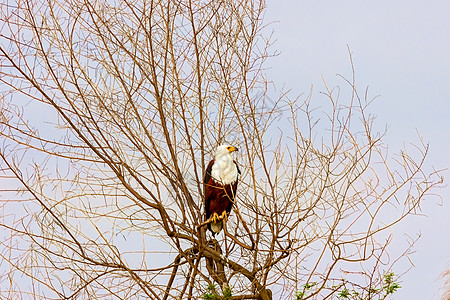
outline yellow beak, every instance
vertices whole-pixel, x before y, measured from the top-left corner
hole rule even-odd
[[[227,149],[230,153],[236,151],[238,151],[238,148],[233,146],[229,146],[228,148],[227,146]]]

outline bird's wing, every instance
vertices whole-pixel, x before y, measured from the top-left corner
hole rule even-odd
[[[211,177],[212,169],[213,163],[214,165],[214,160],[211,160],[207,167],[204,177],[204,184],[207,184],[209,181]]]
[[[239,176],[241,173],[241,172],[236,161],[234,160],[233,159],[234,165],[235,163]]]

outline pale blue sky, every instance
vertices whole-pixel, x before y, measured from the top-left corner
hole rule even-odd
[[[282,53],[269,61],[268,77],[278,85],[292,90],[291,95],[306,93],[314,86],[314,95],[319,97],[319,91],[323,90],[322,76],[330,83],[337,82],[336,73],[348,75],[350,70],[347,46],[352,50],[357,76],[357,85],[363,89],[369,84],[372,96],[380,95],[370,111],[378,116],[377,123],[390,125],[385,141],[393,152],[399,150],[403,142],[417,142],[416,129],[430,146],[428,166],[433,165],[437,168],[450,168],[450,162],[450,52],[450,0],[408,1],[392,0],[388,1],[324,0],[305,1],[285,0],[281,1],[268,1],[265,22],[277,21],[268,27],[274,30],[274,48]],[[435,197],[422,205],[425,217],[409,218],[408,222],[398,227],[394,234],[402,238],[405,232],[420,232],[422,236],[415,248],[416,253],[410,256],[416,267],[402,277],[401,288],[395,295],[394,299],[421,300],[438,300],[439,275],[450,265],[450,186],[439,191],[443,197],[444,205],[439,206]],[[450,172],[446,171],[443,175],[450,179]]]
[[[307,93],[313,84],[315,96],[323,89],[322,76],[331,83],[337,82],[336,73],[348,75],[350,68],[347,44],[351,49],[356,70],[357,85],[363,89],[368,85],[372,96],[380,95],[369,111],[377,116],[377,124],[386,124],[390,127],[385,140],[392,152],[398,151],[403,143],[417,143],[417,131],[431,146],[427,165],[442,168],[450,168],[450,17],[450,1],[303,1],[287,0],[281,1],[268,1],[265,22],[278,21],[269,27],[274,30],[275,49],[282,51],[280,55],[270,61],[268,75],[276,84],[292,90],[291,95]],[[394,231],[394,235],[401,238],[405,232],[420,232],[422,236],[415,248],[416,253],[411,256],[415,267],[407,274],[402,277],[401,289],[396,293],[394,299],[439,299],[439,277],[446,267],[450,267],[450,208],[449,201],[450,187],[437,191],[443,196],[444,206],[439,206],[435,197],[422,205],[424,217],[411,218]],[[443,175],[448,179],[450,172],[444,171]]]

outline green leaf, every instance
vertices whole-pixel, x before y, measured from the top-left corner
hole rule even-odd
[[[232,295],[232,292],[230,287],[228,286],[226,286],[223,291],[223,295],[224,299],[225,300],[229,299]]]
[[[393,282],[395,283],[390,284],[386,289],[386,293],[388,294],[392,294],[400,288],[402,287],[397,283]]]
[[[384,284],[383,289],[385,290],[386,294],[392,294],[400,288],[402,287],[396,282],[394,282],[394,278],[395,274],[393,272],[389,272],[384,275],[385,286]]]
[[[338,297],[341,298],[347,298],[345,299],[349,298],[350,293],[348,289],[346,288],[344,288],[339,294],[338,292]]]
[[[299,291],[296,293],[296,300],[302,300],[305,294],[303,292]]]
[[[318,283],[316,282],[310,282],[312,283],[308,283],[304,285],[305,290],[306,289],[310,289],[316,285]]]
[[[216,285],[214,284],[209,284],[207,288],[209,292],[210,291],[215,291],[216,287]]]

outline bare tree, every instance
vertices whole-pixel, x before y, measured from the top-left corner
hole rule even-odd
[[[399,287],[394,277],[393,266],[397,259],[409,253],[409,247],[401,253],[390,252],[390,228],[416,212],[421,202],[442,180],[437,171],[424,172],[428,146],[423,144],[391,157],[382,141],[383,133],[374,132],[373,117],[366,112],[372,98],[358,93],[353,77],[342,79],[345,97],[325,85],[326,107],[316,111],[310,98],[290,100],[284,93],[275,97],[264,74],[263,63],[269,56],[270,37],[263,36],[264,1],[60,1],[16,0],[1,7],[1,172],[2,198],[0,283],[2,297],[33,294],[45,298],[114,298],[189,299],[203,297],[213,299],[268,299],[274,298],[321,299],[335,297],[362,299],[385,298]],[[242,171],[235,205],[227,224],[217,240],[205,233],[202,181],[206,166],[216,146],[226,141],[236,143],[242,151],[237,160]]]

